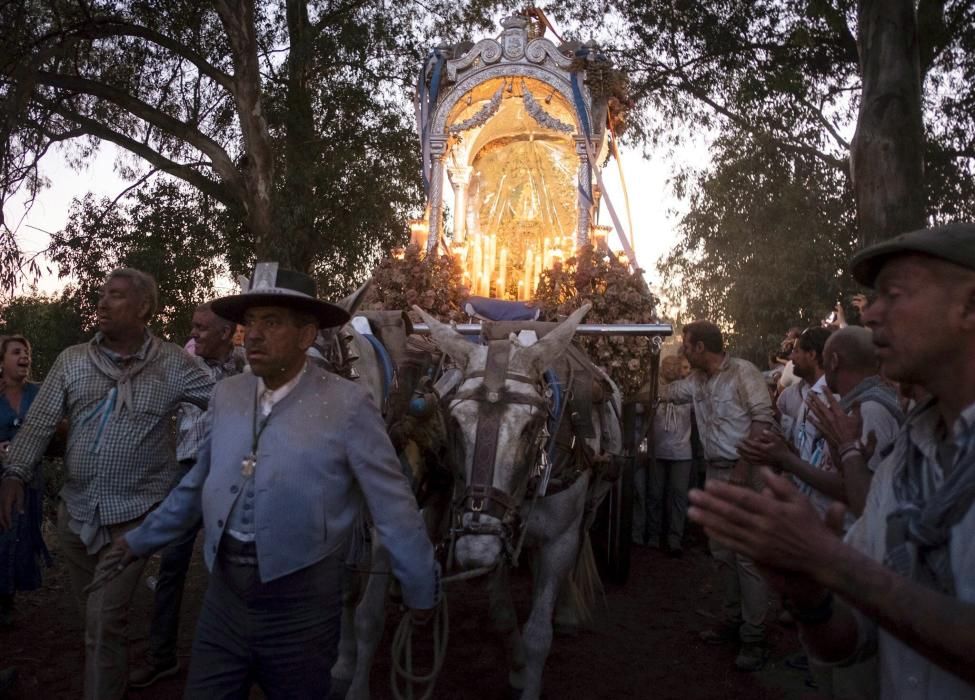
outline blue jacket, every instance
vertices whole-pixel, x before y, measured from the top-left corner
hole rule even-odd
[[[265,583],[312,565],[328,556],[345,556],[353,527],[365,500],[382,541],[391,554],[393,572],[402,585],[404,603],[413,608],[432,608],[439,594],[439,571],[417,504],[388,437],[383,420],[364,389],[309,363],[295,389],[274,406],[258,444],[254,511],[259,578]],[[204,524],[206,565],[211,571],[232,505],[245,489],[241,463],[251,450],[257,378],[249,373],[228,378],[217,384],[211,401],[212,433],[200,448],[196,465],[142,525],[124,536],[132,550],[141,557],[153,553],[193,527],[202,514]]]

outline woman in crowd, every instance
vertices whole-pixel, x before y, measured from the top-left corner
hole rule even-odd
[[[0,627],[12,624],[15,592],[19,590],[36,590],[41,584],[40,562],[51,560],[41,535],[43,488],[43,470],[37,469],[34,481],[25,491],[24,511],[12,528],[0,535]],[[0,426],[0,464],[4,461],[9,444],[22,423],[41,385],[28,381],[31,365],[31,350],[29,342],[22,335],[0,336]]]

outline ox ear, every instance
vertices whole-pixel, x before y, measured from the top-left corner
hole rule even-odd
[[[587,303],[575,311],[555,328],[536,343],[522,350],[522,355],[539,374],[550,366],[564,353],[572,339],[578,325],[591,308],[591,304]]]
[[[372,284],[372,278],[369,278],[357,289],[350,295],[335,303],[348,312],[350,316],[355,314],[365,297]]]
[[[427,313],[415,304],[412,309],[418,313],[429,328],[432,337],[440,349],[452,358],[457,365],[463,369],[467,367],[470,356],[475,346],[454,329],[448,325],[441,322]]]

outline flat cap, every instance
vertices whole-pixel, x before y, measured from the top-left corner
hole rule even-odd
[[[892,256],[911,253],[922,254],[948,261],[968,269],[975,270],[975,224],[958,222],[908,232],[861,250],[851,260],[850,267],[855,280],[868,287],[873,287],[877,276],[885,262]]]

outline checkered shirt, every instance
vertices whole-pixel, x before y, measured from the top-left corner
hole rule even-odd
[[[177,460],[182,463],[195,462],[199,447],[209,435],[211,422],[210,414],[191,404],[185,403],[180,407],[179,414],[178,442],[176,450]],[[211,375],[215,383],[227,377],[241,373],[246,368],[246,359],[242,347],[235,347],[229,357],[224,361],[216,361],[193,355],[192,359]]]
[[[69,424],[65,461],[66,479],[61,495],[72,518],[83,523],[92,521],[97,508],[99,524],[106,526],[136,519],[165,498],[179,473],[173,445],[172,416],[182,401],[206,408],[215,380],[178,346],[164,341],[156,358],[131,380],[133,404],[117,413],[103,414],[101,408],[115,382],[96,368],[88,356],[88,344],[75,345],[60,353],[8,451],[8,473],[28,483],[60,421],[67,417]],[[102,347],[100,333],[90,342],[115,360],[114,355]],[[148,342],[136,357],[144,357]]]

